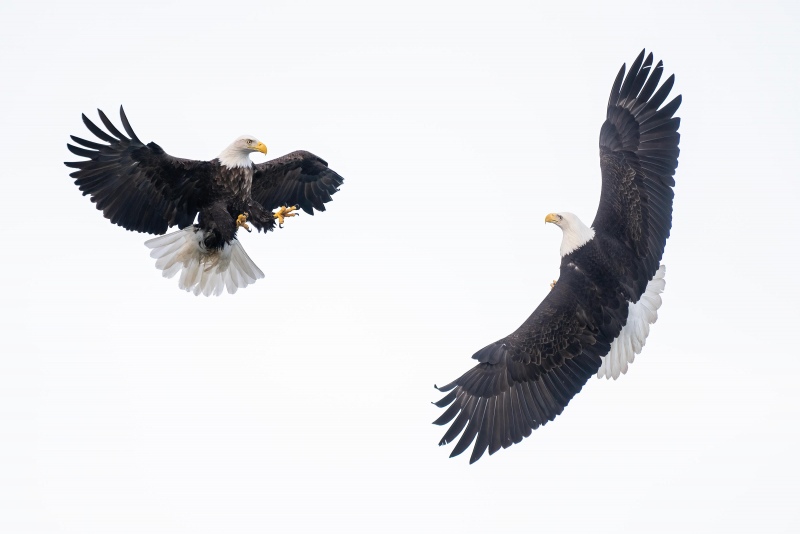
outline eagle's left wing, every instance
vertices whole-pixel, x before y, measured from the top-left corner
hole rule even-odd
[[[640,292],[657,271],[671,227],[674,175],[678,163],[680,135],[678,131],[680,119],[674,116],[681,103],[681,95],[662,106],[674,84],[673,74],[656,90],[663,72],[663,64],[660,60],[653,68],[653,53],[645,57],[643,50],[625,75],[625,64],[620,70],[613,85],[607,107],[607,117],[601,129],[599,142],[602,178],[602,189],[597,214],[592,226],[596,232],[617,240],[633,251],[637,257],[634,271],[640,271],[637,280]]]
[[[255,165],[251,194],[252,198],[267,210],[273,210],[280,207],[297,205],[308,214],[313,215],[314,210],[325,211],[324,204],[330,201],[332,196],[343,182],[343,178],[328,167],[324,160],[307,151],[296,151],[278,158]]]

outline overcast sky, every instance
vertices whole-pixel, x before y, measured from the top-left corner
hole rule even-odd
[[[800,146],[797,2],[481,2],[227,2],[69,2],[4,0],[0,6],[0,63],[4,311],[0,366],[0,531],[9,533],[276,532],[349,530],[355,532],[797,532],[800,527],[800,420],[797,252]],[[589,223],[594,217],[600,189],[597,141],[610,88],[621,63],[630,64],[644,46],[677,78],[673,94],[684,94],[672,237],[666,247],[667,286],[657,324],[628,374],[615,382],[592,379],[560,417],[517,445],[468,466],[468,454],[448,460],[449,448],[436,447],[444,429],[430,424],[441,412],[433,385],[449,382],[471,367],[474,351],[516,329],[544,297],[558,272],[561,231],[542,222],[549,211],[573,211]],[[325,213],[291,219],[280,232],[242,235],[242,244],[267,277],[233,296],[197,298],[161,277],[139,235],[111,225],[77,189],[62,162],[76,159],[64,147],[70,134],[91,138],[79,119],[102,107],[115,121],[121,103],[139,137],[183,158],[212,159],[237,136],[252,133],[267,144],[271,158],[302,148],[321,156],[346,180]]]

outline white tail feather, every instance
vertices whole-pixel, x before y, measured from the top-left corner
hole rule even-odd
[[[597,373],[598,378],[606,377],[616,379],[627,372],[629,364],[633,363],[635,356],[640,353],[645,345],[647,336],[649,335],[650,325],[656,322],[658,317],[657,312],[663,302],[660,295],[665,289],[665,266],[661,265],[653,277],[648,283],[644,293],[635,304],[629,303],[627,322],[616,339],[612,343],[609,353],[602,358],[602,363]]]
[[[220,295],[225,288],[231,294],[263,277],[263,273],[249,257],[238,240],[234,239],[231,243],[218,250],[208,250],[203,243],[205,232],[194,225],[184,229],[146,241],[145,245],[151,249],[150,256],[156,259],[156,267],[163,271],[164,278],[171,278],[180,272],[179,287],[196,295],[202,294],[206,296]]]

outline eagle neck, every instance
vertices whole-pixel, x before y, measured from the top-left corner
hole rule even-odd
[[[230,147],[228,147],[219,154],[218,159],[221,165],[230,169],[239,168],[249,168],[253,166],[252,161],[249,156],[249,153]]]
[[[578,219],[574,218],[569,225],[562,226],[562,241],[560,249],[560,253],[562,258],[583,246],[594,238],[595,234],[594,230],[586,225]]]

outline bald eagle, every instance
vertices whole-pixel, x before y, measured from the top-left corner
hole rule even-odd
[[[447,410],[433,423],[441,426],[452,422],[439,444],[446,445],[461,435],[450,457],[461,454],[474,442],[470,463],[477,461],[488,448],[489,455],[520,441],[535,429],[558,416],[591,376],[618,378],[641,350],[661,304],[665,268],[660,262],[671,227],[674,175],[678,163],[680,119],[674,116],[682,100],[680,95],[661,108],[675,82],[672,75],[656,90],[664,69],[661,60],[653,67],[653,56],[642,51],[627,73],[624,63],[612,86],[605,121],[600,130],[599,147],[602,188],[598,210],[591,227],[583,223],[576,215],[566,212],[548,214],[544,222],[556,224],[562,231],[560,276],[545,299],[516,331],[474,353],[473,357],[480,363],[451,383],[438,389],[449,394],[434,404]]]
[[[127,136],[120,132],[100,109],[97,113],[110,134],[82,115],[85,126],[105,144],[70,136],[77,145],[66,144],[72,154],[89,159],[64,164],[78,170],[70,174],[79,188],[111,222],[129,230],[153,234],[164,234],[169,227],[177,226],[179,230],[145,242],[164,277],[170,278],[180,272],[179,287],[196,295],[220,295],[225,288],[231,294],[265,276],[247,254],[236,237],[239,227],[251,232],[248,222],[260,231],[270,231],[300,209],[313,216],[315,210],[322,211],[344,179],[329,168],[324,160],[306,151],[297,151],[264,163],[254,164],[248,155],[254,152],[267,153],[267,147],[255,137],[247,135],[239,137],[211,161],[195,161],[171,156],[155,143],[143,144],[133,131],[122,107],[119,116]]]

